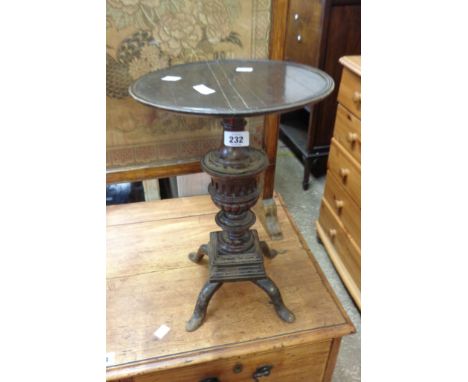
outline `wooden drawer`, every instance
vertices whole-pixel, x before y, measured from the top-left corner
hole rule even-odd
[[[336,267],[343,279],[350,277],[360,290],[361,271],[361,259],[360,250],[343,228],[339,220],[326,200],[322,198],[322,202],[320,211],[319,222],[325,234],[336,249],[336,255],[339,259],[338,260],[343,264],[347,274],[343,275],[338,266]],[[330,256],[335,264],[336,266],[336,259]],[[347,280],[344,280],[348,286]]]
[[[347,232],[359,246],[361,242],[360,238],[361,230],[361,218],[360,214],[361,212],[359,206],[352,200],[347,192],[343,188],[333,174],[328,171],[327,176],[324,197],[341,222]]]
[[[173,370],[168,370],[133,378],[135,382],[165,382],[169,381],[186,382],[197,382],[216,377],[221,382],[248,381],[253,380],[252,375],[260,368],[267,365],[272,366],[270,375],[265,377],[265,381],[279,382],[290,381],[307,381],[314,382],[323,381],[326,366],[332,341],[327,341],[298,346],[291,348],[283,348],[263,353],[227,359],[219,359],[208,363],[193,365]]]
[[[332,138],[332,142],[328,162],[328,166],[329,172],[335,176],[341,186],[348,192],[351,197],[357,204],[360,208],[361,202],[361,183],[360,166],[343,147],[339,144],[335,138]]]
[[[351,155],[355,159],[360,163],[361,159],[361,121],[348,110],[339,104],[337,110],[334,131],[334,137]]]
[[[348,68],[344,67],[343,70],[340,88],[339,87],[338,102],[340,103],[360,119],[361,117],[361,85],[360,76],[350,71]]]
[[[318,66],[319,51],[321,35],[323,8],[321,0],[289,0],[289,3],[286,29],[284,59],[309,65]]]

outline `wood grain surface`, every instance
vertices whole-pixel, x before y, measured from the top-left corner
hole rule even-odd
[[[341,82],[338,95],[338,102],[344,106],[356,116],[360,119],[361,117],[361,80],[359,76],[347,68],[345,67],[343,70]]]
[[[348,110],[344,107],[338,104],[334,130],[334,137],[351,155],[357,162],[361,163],[361,121]]]
[[[325,198],[322,202],[319,221],[329,239],[333,244],[337,251],[341,260],[351,275],[356,285],[360,288],[360,276],[361,256],[359,248],[349,235]]]
[[[318,222],[316,224],[317,232],[333,263],[349,292],[360,309],[361,305],[360,285],[361,281],[361,207],[361,123],[360,119],[361,105],[361,56],[345,56],[338,60],[344,67],[339,92],[334,132],[328,163],[327,179]]]
[[[360,270],[361,266],[361,254],[358,246],[346,232],[336,216],[332,211],[325,198],[322,202],[319,220],[316,225],[318,234],[322,242],[336,269],[352,297],[360,309],[361,307],[360,284],[361,274]]]
[[[267,273],[278,284],[286,304],[296,314],[296,322],[289,325],[278,318],[265,293],[249,282],[226,283],[214,296],[208,308],[206,321],[197,331],[190,333],[185,332],[185,323],[190,317],[198,292],[209,275],[205,258],[200,265],[188,261],[187,254],[208,241],[208,232],[219,229],[214,222],[214,216],[217,211],[208,196],[201,196],[107,207],[107,352],[115,352],[115,365],[107,368],[107,380],[139,376],[183,367],[267,352],[284,347],[293,347],[315,343],[307,352],[322,354],[330,351],[330,340],[353,332],[354,328],[299,234],[278,197],[275,199],[284,236],[284,240],[271,242],[259,222],[255,225],[260,237],[281,253],[273,260],[265,259]],[[163,323],[172,329],[162,340],[157,340],[152,333]],[[317,371],[322,378],[325,369]]]
[[[351,70],[351,71],[359,76],[361,76],[361,58],[360,54],[355,56],[344,56],[339,59],[339,62],[344,66]]]
[[[323,196],[331,208],[346,230],[359,247],[361,243],[361,211],[359,206],[353,201],[349,195],[340,184],[339,180],[332,174],[328,171],[327,175],[327,179]]]
[[[209,365],[202,364],[190,365],[175,369],[171,369],[156,373],[144,375],[135,378],[134,382],[166,382],[170,381],[185,382],[196,382],[215,377],[221,382],[253,381],[252,376],[260,365],[273,365],[271,373],[265,380],[269,382],[283,382],[287,381],[298,382],[304,382],[325,381],[324,376],[329,358],[332,340],[276,349],[238,357],[222,358],[209,363]],[[236,365],[242,365],[242,370],[237,373],[232,371]]]
[[[284,59],[309,65],[318,67],[319,61],[320,44],[322,35],[323,13],[324,2],[319,0],[290,0],[287,18],[287,26],[285,42],[285,50]]]
[[[328,162],[328,170],[339,180],[339,184],[346,190],[359,207],[361,206],[361,173],[360,165],[338,142],[335,138],[332,138],[332,144],[330,150],[330,154]]]

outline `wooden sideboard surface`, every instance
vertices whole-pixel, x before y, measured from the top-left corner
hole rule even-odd
[[[334,131],[327,168],[328,168],[324,194],[322,201],[319,219],[317,223],[317,232],[329,255],[348,290],[359,308],[361,307],[360,285],[361,281],[361,166],[361,62],[360,56],[347,56],[340,59],[343,69],[341,82],[339,87],[338,102]]]
[[[261,224],[255,223],[261,240],[266,240],[269,246],[280,252],[274,259],[265,258],[265,265],[268,275],[278,284],[286,304],[296,314],[296,322],[288,324],[278,318],[266,294],[251,282],[225,283],[210,302],[205,323],[196,331],[189,333],[185,331],[185,323],[190,318],[199,290],[206,280],[208,270],[205,258],[200,265],[189,261],[186,255],[208,240],[208,233],[217,229],[214,218],[218,210],[207,195],[107,207],[107,352],[113,354],[115,362],[107,367],[107,381],[148,382],[253,381],[255,372],[260,381],[297,382],[331,381],[342,336],[355,332],[354,328],[296,227],[279,196],[274,197],[284,236],[284,240],[272,241]],[[171,329],[160,341],[152,334],[163,324]],[[264,366],[271,366],[270,375],[260,378]]]

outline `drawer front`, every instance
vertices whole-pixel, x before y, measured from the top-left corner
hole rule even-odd
[[[360,166],[342,146],[333,137],[328,161],[328,170],[335,176],[339,183],[349,194],[354,201],[360,208],[361,202],[361,189],[360,185],[361,183]]]
[[[285,60],[292,61],[314,66],[318,66],[319,51],[321,34],[322,0],[290,0],[289,5],[284,49],[284,56]]]
[[[219,382],[248,381],[253,381],[252,375],[262,366],[272,366],[269,376],[258,377],[260,381],[276,382],[299,381],[318,382],[323,380],[332,340],[326,341],[292,347],[279,348],[273,351],[226,359],[219,359],[212,362],[163,371],[147,375],[143,375],[134,377],[134,382],[166,382],[170,381],[185,382],[200,382],[209,378],[217,378]]]
[[[353,280],[360,289],[361,273],[361,259],[360,250],[345,231],[339,220],[333,212],[327,201],[323,199],[322,202],[320,211],[319,222],[328,237],[333,244],[340,258]]]
[[[355,159],[360,163],[361,161],[361,121],[349,111],[339,104],[337,110],[334,131],[334,137],[351,155]]]
[[[360,247],[361,241],[361,212],[359,206],[352,200],[347,192],[346,192],[332,173],[328,172],[325,186],[324,197],[342,224],[345,230]]]
[[[361,84],[360,77],[345,67],[343,69],[339,92],[338,97],[338,101],[343,105],[350,111],[360,119],[361,117]]]

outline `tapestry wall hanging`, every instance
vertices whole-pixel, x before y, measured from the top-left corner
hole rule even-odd
[[[128,86],[139,77],[151,71],[187,62],[229,58],[268,58],[271,0],[107,0],[106,92],[107,98],[107,121],[106,148],[108,169],[148,166],[162,166],[171,164],[197,161],[209,150],[218,147],[221,136],[221,128],[217,119],[201,118],[190,118],[152,109],[136,102],[128,95]],[[263,117],[248,118],[248,126],[253,146],[262,146],[263,126]]]

